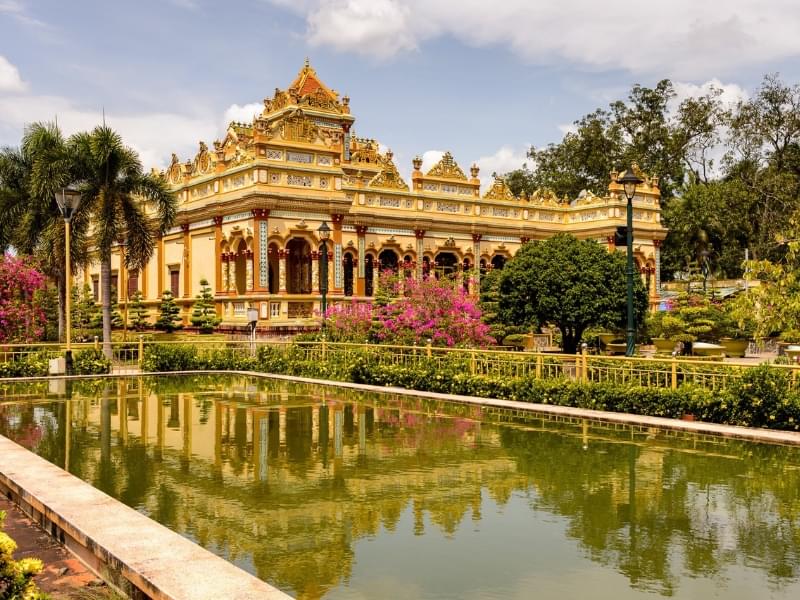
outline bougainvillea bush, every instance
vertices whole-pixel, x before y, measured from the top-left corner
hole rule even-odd
[[[373,309],[371,303],[361,303],[353,301],[349,303],[341,303],[330,306],[325,312],[326,332],[330,340],[336,342],[346,342],[363,343],[368,339],[373,319]]]
[[[46,283],[45,276],[35,268],[34,264],[28,259],[5,254],[0,259],[0,343],[31,342],[40,339],[44,332],[45,315],[43,309],[35,300],[36,293],[44,290]]]
[[[481,312],[476,303],[458,282],[444,277],[439,279],[429,277],[421,281],[411,278],[394,283],[393,295],[398,299],[376,309],[375,317],[379,325],[376,336],[383,343],[406,345],[431,343],[436,346],[461,346],[482,347],[497,343],[489,334],[489,327],[481,321]]]

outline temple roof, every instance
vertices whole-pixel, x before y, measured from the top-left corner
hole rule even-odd
[[[511,191],[502,177],[495,176],[493,184],[484,195],[483,198],[489,200],[501,200],[512,201],[516,199]]]
[[[449,151],[444,153],[440,161],[429,170],[426,176],[461,180],[462,181],[466,181],[467,177],[459,166],[455,161],[451,153]]]
[[[319,78],[315,70],[310,65],[308,58],[306,58],[304,65],[288,88],[296,90],[301,97],[314,93],[321,89],[332,101],[338,101],[338,94],[326,86]]]

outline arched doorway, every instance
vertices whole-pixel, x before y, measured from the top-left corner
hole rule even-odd
[[[483,258],[480,259],[479,267],[481,276],[482,276],[486,275],[487,271],[487,261]]]
[[[414,277],[413,271],[415,267],[414,262],[411,255],[405,255],[403,261],[403,275],[404,279],[408,279]]]
[[[504,268],[506,261],[506,257],[498,254],[491,258],[491,263],[494,269],[502,270]]]
[[[462,284],[464,291],[469,292],[470,280],[472,276],[472,266],[471,262],[469,258],[465,258],[462,264],[463,278],[463,282]]]
[[[447,277],[452,276],[457,272],[458,259],[456,255],[450,252],[441,252],[436,255],[436,275],[438,279],[441,275]]]
[[[270,294],[277,294],[279,291],[279,268],[279,249],[278,244],[273,242],[268,245],[268,289]]]
[[[422,268],[423,279],[430,277],[431,266],[431,262],[429,256],[424,256],[422,260],[423,263]]]
[[[245,242],[241,237],[235,242],[234,249],[235,277],[234,282],[235,286],[235,290],[238,295],[244,295],[246,291],[247,259],[247,246]]]
[[[367,255],[365,259],[365,266],[364,270],[365,274],[365,296],[373,296],[374,291],[373,287],[374,277],[374,270],[376,265],[374,263],[374,259],[372,255]]]
[[[294,238],[287,244],[286,249],[287,254],[286,263],[287,292],[291,294],[303,294],[310,293],[312,288],[311,273],[311,248],[309,242],[301,238]]]
[[[398,256],[392,249],[384,249],[378,256],[381,271],[391,270],[394,274],[398,274],[398,263],[399,261]]]
[[[344,296],[353,296],[354,284],[354,273],[355,259],[353,254],[349,252],[345,252],[342,260],[343,264],[344,286]]]

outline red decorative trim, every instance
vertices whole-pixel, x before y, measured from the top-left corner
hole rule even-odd
[[[253,216],[257,218],[266,218],[268,217],[270,213],[269,209],[262,209],[258,208],[260,209],[253,209],[252,212]]]
[[[607,237],[607,244],[613,246],[615,245],[615,237],[616,236],[610,235],[608,236]]]
[[[530,241],[530,238],[527,236],[521,236],[520,239],[521,243],[524,244]]]
[[[663,242],[659,239],[654,239],[653,242],[653,244],[656,249],[660,248]]]
[[[220,227],[222,225],[223,221],[223,217],[221,216],[214,216],[213,219],[214,224],[216,227]]]
[[[425,235],[425,230],[420,229],[416,229],[414,230],[415,238],[418,239],[423,239]]]
[[[480,233],[473,233],[472,235],[472,239],[474,243],[476,243],[480,242],[482,238],[482,234]]]
[[[190,223],[183,223],[182,225],[181,223],[181,228],[183,232],[184,233],[188,233],[190,225],[188,224]]]
[[[331,220],[334,225],[339,225],[343,222],[344,216],[345,215],[341,214],[335,213],[336,214],[331,214]]]
[[[364,225],[357,225],[356,227],[356,231],[359,236],[361,236],[365,235],[368,229],[368,227]]]
[[[280,260],[284,260],[287,256],[288,254],[286,250],[284,249],[279,249],[278,252],[278,256]]]

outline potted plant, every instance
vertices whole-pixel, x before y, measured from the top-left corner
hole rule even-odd
[[[656,349],[656,354],[670,354],[674,349],[677,343],[676,341],[668,338],[664,331],[663,321],[668,312],[660,310],[648,314],[646,320],[646,331]]]

